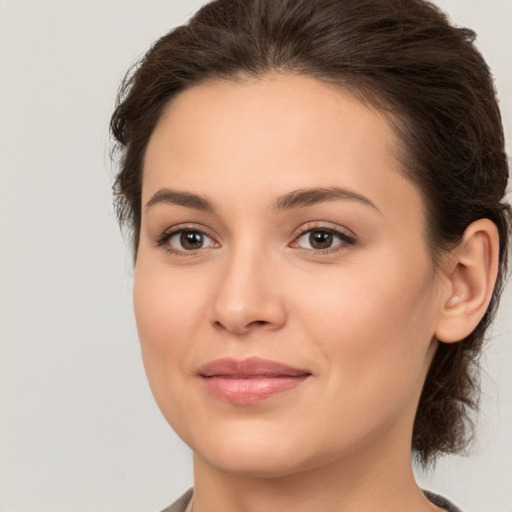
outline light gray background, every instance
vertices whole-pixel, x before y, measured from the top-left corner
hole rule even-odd
[[[118,231],[111,206],[110,186],[113,172],[108,157],[108,124],[118,84],[127,68],[159,36],[183,21],[204,2],[200,0],[0,0],[0,329],[1,339],[0,366],[0,512],[155,511],[169,503],[192,483],[189,451],[171,432],[153,402],[143,373],[131,307],[131,263]],[[510,285],[484,363],[484,398],[480,434],[473,456],[443,459],[435,474],[420,475],[421,483],[449,496],[468,512],[512,512],[512,296]],[[458,24],[471,26],[479,32],[478,43],[495,73],[511,150],[512,126],[512,77],[510,58],[512,47],[512,0],[437,0]]]

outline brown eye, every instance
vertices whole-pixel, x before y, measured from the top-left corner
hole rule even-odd
[[[334,237],[333,233],[322,231],[313,231],[309,233],[309,244],[311,248],[316,249],[325,249],[329,248],[333,245]]]
[[[187,230],[182,230],[175,232],[170,236],[168,238],[167,243],[173,251],[180,252],[187,252],[199,250],[207,247],[211,247],[215,244],[213,240],[203,232],[198,230],[189,229]]]
[[[319,227],[319,228],[307,230],[300,235],[293,244],[293,246],[314,251],[324,251],[342,249],[348,246],[354,245],[356,241],[353,237],[337,230]]]
[[[183,231],[180,235],[180,243],[182,248],[186,250],[193,250],[200,249],[204,242],[203,238],[203,233],[195,231]]]

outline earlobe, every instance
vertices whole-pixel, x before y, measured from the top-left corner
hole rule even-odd
[[[468,226],[461,241],[450,253],[447,257],[442,271],[447,279],[447,293],[441,298],[440,313],[435,334],[438,340],[447,343],[460,341],[469,335],[476,327],[486,312],[493,293],[499,266],[499,237],[496,225],[488,219],[479,219]]]

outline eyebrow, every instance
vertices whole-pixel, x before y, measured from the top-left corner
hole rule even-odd
[[[347,200],[356,201],[365,205],[371,207],[380,212],[375,203],[368,198],[352,190],[334,186],[332,187],[308,188],[296,190],[286,194],[277,199],[273,206],[274,210],[285,210],[314,205],[322,202],[338,200]]]
[[[367,206],[369,206],[380,212],[376,205],[368,198],[352,190],[334,186],[332,187],[304,188],[292,191],[278,198],[272,205],[272,209],[277,211],[288,210],[303,207],[311,206],[322,202],[340,200],[347,200],[356,201]],[[146,204],[146,209],[160,203],[176,205],[207,212],[214,212],[215,208],[212,203],[207,197],[188,192],[174,190],[167,188],[163,188],[156,192]]]
[[[171,204],[207,212],[213,212],[214,210],[213,204],[205,197],[191,193],[178,191],[166,188],[163,188],[155,193],[146,204],[146,209],[160,203]]]

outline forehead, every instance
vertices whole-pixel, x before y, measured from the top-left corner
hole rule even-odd
[[[276,195],[287,193],[290,189],[324,186],[342,186],[379,200],[387,199],[392,204],[397,201],[418,203],[419,195],[414,186],[403,177],[397,156],[397,138],[386,116],[378,110],[363,104],[348,92],[306,76],[275,74],[235,82],[221,81],[204,84],[184,91],[172,100],[154,131],[147,148],[144,170],[143,202],[164,185],[223,198],[227,192],[236,190],[243,195],[245,190],[263,199],[272,193]]]
[[[216,147],[220,150],[229,149],[232,154],[238,145],[252,140],[255,145],[280,146],[284,151],[292,145],[296,151],[298,144],[302,144],[305,150],[310,149],[313,144],[319,149],[333,144],[342,145],[349,136],[351,144],[358,143],[354,150],[371,140],[373,148],[383,150],[392,158],[397,141],[386,116],[379,110],[364,105],[346,90],[317,80],[309,76],[281,74],[271,74],[238,81],[214,81],[187,89],[173,98],[167,107],[150,140],[150,144],[159,137],[163,124],[168,137],[166,143],[173,144],[173,149],[182,148],[187,151],[192,143],[197,150],[197,143],[201,142],[201,148],[211,151]],[[243,147],[246,154],[250,148]]]

